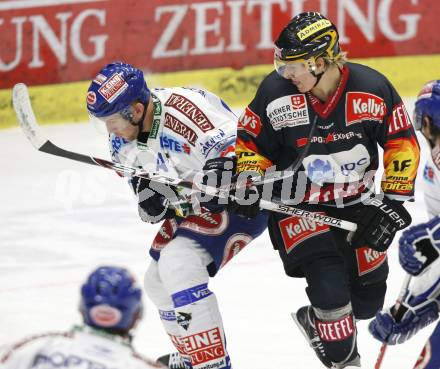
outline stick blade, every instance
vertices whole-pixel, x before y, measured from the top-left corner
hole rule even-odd
[[[29,95],[27,86],[22,83],[17,83],[13,88],[13,106],[16,113],[17,119],[23,131],[29,140],[35,148],[40,149],[44,144],[47,140],[42,138],[39,133],[39,127],[36,120],[32,107]]]

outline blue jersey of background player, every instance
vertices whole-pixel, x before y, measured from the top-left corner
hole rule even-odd
[[[399,241],[399,260],[403,268],[414,277],[409,289],[400,304],[380,312],[370,324],[369,329],[375,338],[389,344],[399,344],[406,341],[421,329],[438,319],[440,302],[440,176],[440,80],[435,80],[427,83],[421,90],[415,103],[414,122],[416,129],[420,130],[427,140],[431,149],[431,155],[428,159],[424,169],[425,193],[425,200],[429,214],[431,218],[428,222],[414,226],[405,231]],[[438,323],[423,349],[414,367],[416,369],[440,369],[440,323]]]

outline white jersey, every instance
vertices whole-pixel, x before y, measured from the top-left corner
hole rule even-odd
[[[440,147],[436,145],[431,151],[431,155],[429,156],[424,168],[424,184],[423,188],[426,206],[429,217],[430,218],[440,214]]]
[[[147,144],[136,141],[130,142],[112,134],[110,138],[110,148],[113,160],[119,163],[141,167],[150,171],[160,173],[169,177],[186,178],[192,173],[201,171],[206,160],[221,156],[233,156],[236,136],[236,117],[220,98],[205,90],[185,88],[174,88],[152,89],[151,96],[154,106],[154,117]]]
[[[423,188],[425,203],[429,218],[430,219],[436,216],[440,215],[440,147],[436,146],[431,150],[431,154],[428,158],[424,168],[423,179],[424,179]],[[428,298],[440,300],[440,257],[438,257],[422,274],[414,278],[410,289],[412,294],[416,296],[422,295],[426,298]]]
[[[151,89],[151,96],[154,106],[154,114],[152,126],[146,143],[137,141],[128,141],[113,134],[110,137],[110,148],[113,161],[127,165],[139,167],[149,172],[163,175],[168,177],[198,181],[202,179],[193,176],[200,174],[206,161],[212,158],[234,156],[236,136],[237,118],[222,100],[214,94],[204,90],[179,87],[177,88]],[[179,199],[171,204],[178,215],[182,216],[199,212],[200,208],[197,203],[197,198],[190,196],[192,191],[185,189],[179,189]],[[191,206],[188,206],[188,198],[191,198]]]
[[[3,356],[0,360],[0,369],[47,369],[64,368],[87,369],[144,369],[161,368],[162,366],[136,353],[128,341],[119,336],[113,335],[84,326],[85,327],[74,327],[71,332],[57,333],[48,333],[28,338],[12,346]]]

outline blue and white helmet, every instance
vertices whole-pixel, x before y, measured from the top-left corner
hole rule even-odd
[[[414,115],[413,119],[415,128],[419,130],[422,128],[423,117],[426,116],[430,117],[434,126],[440,129],[440,80],[434,80],[426,83],[418,94],[416,102],[415,101]]]
[[[121,62],[113,62],[103,67],[92,81],[87,93],[87,107],[89,114],[95,117],[106,117],[116,113],[120,113],[126,111],[134,101],[142,102],[145,106],[148,102],[150,97],[150,91],[148,88],[142,71],[129,64]]]
[[[81,288],[81,294],[80,311],[83,317],[85,324],[97,328],[123,332],[127,332],[133,327],[142,314],[143,307],[141,297],[142,293],[131,274],[126,269],[112,266],[102,266],[93,271]]]

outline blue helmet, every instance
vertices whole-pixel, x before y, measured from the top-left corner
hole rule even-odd
[[[430,117],[435,127],[440,128],[440,80],[434,80],[426,83],[418,94],[417,99],[415,103],[414,114],[414,124],[416,129],[420,130],[422,126],[423,117],[426,116]]]
[[[142,309],[141,290],[137,285],[132,275],[124,268],[109,266],[102,266],[93,271],[81,288],[81,297],[80,308],[85,324],[93,327],[126,333],[133,327],[142,314]]]
[[[87,108],[90,114],[96,117],[104,117],[126,110],[134,101],[139,101],[146,105],[150,97],[150,91],[148,88],[142,71],[129,64],[118,62],[108,64],[102,68],[92,81],[87,93]]]

